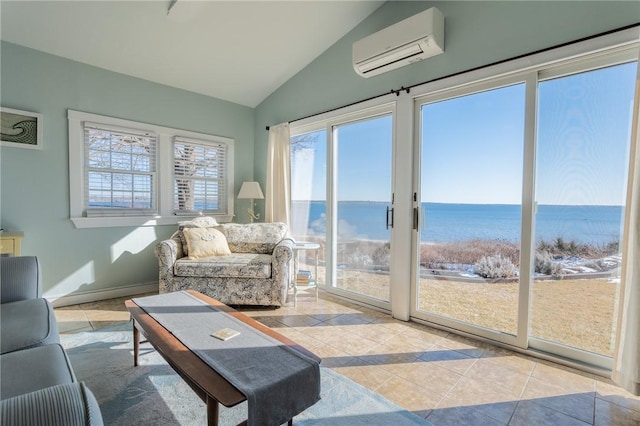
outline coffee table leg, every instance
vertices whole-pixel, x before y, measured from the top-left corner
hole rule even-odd
[[[138,366],[139,346],[139,335],[140,333],[138,329],[135,324],[135,321],[132,320],[133,328],[133,339],[134,361],[134,366]]]
[[[218,426],[219,412],[219,406],[218,401],[211,397],[207,395],[207,426]]]

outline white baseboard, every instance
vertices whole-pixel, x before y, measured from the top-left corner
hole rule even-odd
[[[60,307],[98,301],[115,298],[138,295],[138,294],[147,293],[158,292],[158,282],[153,282],[133,285],[95,291],[56,296],[45,296],[45,298],[51,302],[54,307]]]

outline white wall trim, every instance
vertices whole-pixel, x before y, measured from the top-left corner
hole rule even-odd
[[[145,283],[87,292],[79,293],[74,293],[67,295],[45,295],[45,298],[50,301],[55,308],[60,307],[105,300],[115,298],[139,295],[140,294],[157,292],[159,284],[156,280],[155,282]]]

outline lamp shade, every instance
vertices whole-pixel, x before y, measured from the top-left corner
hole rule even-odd
[[[258,182],[252,181],[254,182],[243,182],[240,190],[238,195],[238,199],[264,199],[264,196],[261,190],[260,186]]]

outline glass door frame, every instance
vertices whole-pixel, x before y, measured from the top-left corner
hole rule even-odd
[[[554,77],[600,68],[604,64],[613,65],[631,60],[638,60],[640,43],[639,30],[635,28],[577,43],[446,78],[412,88],[411,96],[399,102],[412,102],[413,116],[413,193],[420,194],[419,175],[420,171],[421,105],[427,102],[433,102],[466,95],[506,85],[510,82],[526,82],[525,130],[523,180],[520,269],[517,336],[473,326],[459,321],[418,311],[416,290],[419,277],[419,258],[420,226],[412,230],[410,317],[424,323],[487,339],[527,351],[534,351],[540,356],[557,360],[562,358],[565,363],[577,366],[584,364],[610,370],[613,360],[607,356],[542,340],[529,335],[529,320],[535,249],[535,189],[537,106],[538,82]],[[414,209],[421,207],[419,196],[415,196],[413,204]]]
[[[534,253],[533,238],[535,163],[535,113],[527,114],[525,121],[524,167],[523,176],[522,229],[527,233],[521,235],[521,275],[527,278],[520,283],[518,309],[520,318],[517,328],[517,336],[466,327],[455,322],[435,323],[436,317],[427,318],[416,316],[415,283],[417,279],[418,254],[416,249],[419,239],[418,230],[413,227],[414,217],[412,207],[419,206],[412,193],[419,193],[415,176],[419,170],[419,156],[415,156],[415,147],[420,136],[420,114],[416,114],[416,100],[440,96],[444,99],[452,96],[455,91],[468,94],[473,86],[477,90],[489,89],[498,80],[519,77],[520,81],[526,81],[526,111],[536,111],[537,81],[546,69],[573,64],[582,68],[589,59],[610,56],[624,50],[633,51],[637,60],[640,44],[640,28],[634,27],[517,58],[469,71],[462,71],[450,77],[438,79],[400,91],[290,123],[292,136],[325,129],[328,141],[332,136],[333,125],[348,122],[351,115],[365,118],[378,108],[384,109],[385,103],[393,112],[393,178],[392,187],[394,196],[394,227],[391,233],[391,303],[378,304],[374,301],[356,297],[354,301],[376,306],[384,311],[390,311],[394,317],[403,320],[413,319],[453,331],[491,340],[524,351],[535,350],[536,355],[556,360],[577,366],[583,363],[606,368],[610,358],[549,346],[549,342],[539,342],[528,336],[530,279]],[[331,287],[332,274],[323,289],[340,296],[354,299],[354,294]],[[335,254],[327,250],[327,262],[334,263]],[[328,192],[334,183],[328,175]],[[335,224],[331,225],[332,218],[327,217],[328,225],[335,229]],[[335,196],[327,193],[327,203]],[[328,231],[327,238],[332,238]]]
[[[326,199],[326,250],[325,254],[326,264],[326,280],[319,287],[330,293],[387,311],[391,311],[391,299],[393,291],[394,273],[393,259],[391,260],[389,273],[390,287],[389,301],[384,301],[336,287],[337,267],[337,234],[338,228],[337,207],[337,152],[335,144],[337,137],[337,128],[342,125],[366,120],[387,115],[392,117],[392,158],[390,158],[392,173],[391,190],[395,194],[396,123],[396,110],[395,95],[389,94],[360,104],[354,105],[297,122],[291,125],[291,137],[313,131],[326,130],[327,164]],[[391,251],[393,258],[394,246],[394,233],[395,227],[391,227],[390,237]]]
[[[415,96],[413,100],[414,126],[413,160],[414,180],[414,208],[417,215],[417,224],[412,233],[411,317],[434,324],[440,325],[466,333],[525,349],[528,345],[528,336],[529,274],[521,272],[518,280],[517,329],[516,335],[489,329],[432,313],[418,310],[418,296],[417,291],[420,279],[420,232],[423,226],[423,218],[420,181],[422,149],[422,126],[421,111],[423,105],[462,97],[518,84],[525,84],[525,92],[523,142],[523,176],[522,186],[520,239],[521,243],[520,261],[521,271],[529,271],[532,265],[533,206],[534,180],[528,178],[535,165],[535,114],[530,113],[536,105],[535,85],[529,84],[535,81],[535,72],[522,72],[505,77],[474,83],[451,89]]]
[[[637,46],[630,48],[622,48],[576,61],[570,61],[540,70],[536,76],[536,89],[538,84],[547,81],[617,65],[640,60],[640,53]],[[528,339],[530,348],[543,352],[556,354],[566,358],[577,360],[585,364],[596,366],[610,370],[613,363],[612,358],[604,355],[546,340],[530,335]],[[533,249],[533,255],[535,255],[535,246]],[[617,306],[618,300],[613,301]]]

